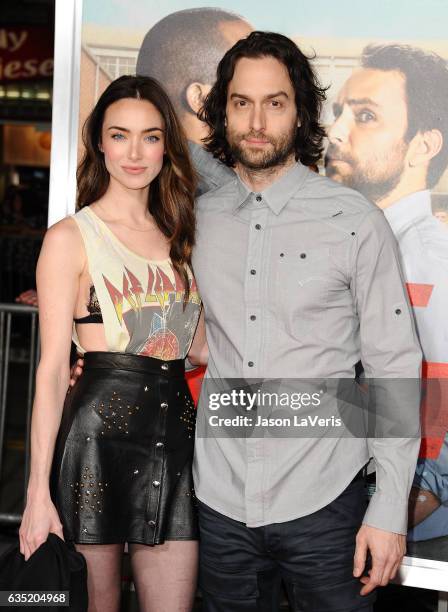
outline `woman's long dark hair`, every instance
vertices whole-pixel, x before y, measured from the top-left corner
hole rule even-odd
[[[79,209],[100,199],[106,192],[109,185],[110,176],[106,168],[103,154],[99,148],[105,112],[110,105],[119,100],[127,98],[147,100],[155,106],[162,116],[165,129],[165,145],[166,153],[160,173],[150,184],[148,204],[148,209],[160,230],[170,241],[170,255],[173,266],[182,278],[185,288],[185,305],[189,297],[189,283],[186,265],[190,265],[195,232],[194,197],[196,186],[196,176],[188,152],[188,146],[185,135],[168,96],[158,82],[150,77],[132,76],[122,76],[111,83],[100,97],[96,105],[83,126],[83,140],[85,152],[77,171],[78,196],[76,205]]]
[[[217,68],[217,79],[207,97],[198,117],[210,126],[210,134],[204,141],[206,149],[228,166],[233,167],[235,162],[226,138],[226,130],[225,123],[228,86],[233,77],[236,63],[240,58],[251,58],[274,57],[287,68],[295,93],[295,99],[298,116],[301,124],[296,133],[295,144],[295,158],[308,166],[316,164],[321,157],[323,149],[322,141],[325,136],[325,130],[319,121],[322,104],[326,98],[325,94],[326,88],[321,87],[307,57],[300,50],[292,40],[280,34],[275,33],[254,31],[246,38],[239,41],[224,55]]]

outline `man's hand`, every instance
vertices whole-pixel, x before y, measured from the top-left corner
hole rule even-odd
[[[82,358],[79,358],[73,365],[70,371],[70,387],[73,387],[76,383],[78,379],[82,374],[83,371],[84,361]]]
[[[360,594],[365,596],[372,591],[378,586],[386,586],[395,576],[406,550],[406,536],[386,531],[366,525],[362,525],[356,537],[356,547],[354,559],[354,567],[353,576],[359,577],[364,586],[362,588]],[[372,567],[368,572],[369,576],[363,575],[368,551],[372,559]]]

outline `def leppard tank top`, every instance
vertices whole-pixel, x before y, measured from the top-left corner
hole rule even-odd
[[[89,272],[101,310],[108,350],[112,352],[126,352],[153,357],[166,361],[185,358],[193,338],[199,317],[201,304],[195,281],[190,269],[188,269],[190,288],[189,300],[184,311],[184,285],[182,279],[173,266],[170,259],[160,260],[147,260],[128,249],[87,205],[73,216],[82,236],[86,252]],[[73,330],[73,340],[81,354],[85,352],[80,343],[74,323]]]

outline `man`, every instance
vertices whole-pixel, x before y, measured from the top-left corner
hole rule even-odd
[[[419,379],[421,355],[399,267],[396,245],[382,212],[356,192],[309,171],[306,166],[319,160],[324,132],[318,122],[323,95],[307,59],[292,41],[278,34],[254,32],[227,52],[218,67],[217,79],[200,115],[210,127],[207,149],[237,173],[232,180],[200,197],[197,206],[197,242],[192,260],[205,311],[210,357],[197,415],[201,425],[208,419],[207,386],[213,380],[270,378],[333,379],[354,378],[354,366],[361,357],[368,377]],[[194,468],[196,494],[199,500],[201,539],[200,583],[206,611],[277,610],[280,578],[285,581],[293,610],[372,610],[373,588],[386,584],[395,574],[404,553],[408,497],[419,445],[418,438],[348,439],[332,435],[280,440],[274,436],[205,436],[198,430]],[[379,485],[364,516],[362,482],[358,473],[373,454],[377,466]],[[418,431],[418,395],[405,406],[407,421]],[[367,555],[372,557],[372,569],[367,573]]]
[[[334,105],[335,120],[329,131],[329,145],[326,158],[327,175],[358,190],[382,208],[398,241],[401,260],[414,313],[424,357],[424,375],[429,379],[427,405],[434,414],[447,402],[440,402],[437,379],[448,378],[448,319],[446,312],[448,301],[448,234],[442,223],[432,215],[430,189],[435,186],[448,164],[448,113],[445,106],[448,96],[448,69],[446,61],[438,56],[404,45],[368,46],[361,56],[361,68],[355,71],[343,86]],[[410,525],[416,525],[411,535],[413,541],[447,535],[446,521],[432,521],[430,530],[423,522],[446,497],[439,492],[448,487],[446,463],[442,458],[448,456],[448,437],[424,441],[422,456],[431,456],[433,460],[419,460],[410,506]],[[436,473],[438,488],[428,486],[430,479],[424,476]],[[426,420],[430,427],[435,424],[430,412]],[[446,385],[442,381],[441,388],[446,391]],[[444,419],[448,430],[448,420],[446,415]]]

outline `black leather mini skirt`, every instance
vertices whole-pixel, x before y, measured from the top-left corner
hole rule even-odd
[[[84,372],[73,389],[67,395],[55,450],[51,481],[52,496],[62,522],[66,539],[78,543],[106,544],[128,542],[152,545],[162,543],[166,540],[189,540],[198,538],[196,511],[191,468],[192,463],[196,412],[184,375],[184,360],[164,362],[153,358],[123,353],[91,352],[85,354]]]

